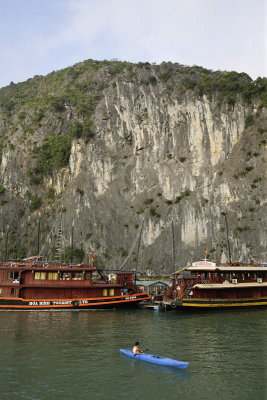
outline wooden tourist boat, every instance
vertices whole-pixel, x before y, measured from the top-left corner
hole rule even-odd
[[[65,264],[54,262],[46,262],[38,261],[33,257],[32,259],[10,262],[4,262],[0,263],[0,310],[44,310],[51,309],[103,309],[128,307],[137,305],[140,301],[148,300],[152,297],[147,293],[139,293],[135,285],[135,277],[133,272],[113,272],[107,275],[98,269],[89,264]]]
[[[174,277],[161,305],[166,309],[223,309],[247,307],[258,307],[267,306],[267,264],[245,264],[239,263],[219,264],[203,260],[193,264],[176,272]]]

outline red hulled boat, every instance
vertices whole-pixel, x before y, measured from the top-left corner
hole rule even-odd
[[[109,309],[135,306],[140,302],[151,298],[148,293],[139,293],[135,284],[135,276],[133,272],[117,271],[119,272],[109,272],[108,276],[103,271],[88,264],[65,264],[54,262],[45,262],[36,260],[39,257],[35,257],[25,260],[4,262],[0,263],[0,310],[27,310],[68,309]]]

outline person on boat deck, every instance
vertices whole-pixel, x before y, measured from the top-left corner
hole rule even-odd
[[[139,342],[135,342],[135,344],[133,348],[133,353],[136,354],[141,354],[144,352],[140,350],[139,347]]]

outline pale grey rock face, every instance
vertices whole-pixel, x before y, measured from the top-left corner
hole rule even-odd
[[[43,198],[42,212],[42,243],[52,227],[59,210],[63,207],[63,246],[69,246],[73,222],[75,246],[85,249],[84,261],[88,261],[88,253],[92,250],[97,258],[99,265],[108,268],[118,268],[123,264],[137,237],[143,220],[138,262],[136,258],[138,240],[124,268],[144,271],[151,269],[158,274],[167,274],[173,271],[172,222],[174,227],[175,259],[175,268],[204,257],[206,247],[210,250],[210,260],[227,261],[229,257],[227,245],[225,218],[221,212],[227,213],[232,260],[266,262],[266,144],[256,129],[245,128],[245,118],[248,113],[254,113],[259,122],[266,123],[267,112],[264,108],[257,114],[257,102],[247,107],[240,98],[232,107],[223,102],[218,104],[217,96],[197,96],[192,90],[181,92],[158,81],[157,85],[141,84],[146,78],[146,70],[135,69],[136,79],[129,81],[123,74],[112,81],[116,83],[104,89],[102,98],[97,105],[93,116],[95,135],[87,144],[81,139],[73,139],[71,147],[71,153],[68,167],[55,171],[52,176],[46,178],[43,186],[30,186],[25,172],[35,164],[29,153],[30,144],[20,144],[20,130],[8,134],[10,142],[16,144],[13,148],[8,145],[3,152],[1,167],[1,183],[6,189],[3,199],[7,201],[1,208],[1,220],[3,228],[7,222],[14,231],[12,239],[17,247],[26,246],[28,255],[36,254],[37,216],[26,207],[24,215],[18,213],[27,203],[27,192],[36,193]],[[60,123],[53,114],[45,116],[42,126],[33,133],[34,141],[41,143],[44,137],[51,133],[51,123],[55,134],[65,134],[69,122],[82,121],[75,108],[66,105]],[[46,188],[53,186],[56,195],[54,200],[47,200],[44,195]],[[1,122],[0,130],[6,129]],[[247,171],[248,166],[254,168]]]

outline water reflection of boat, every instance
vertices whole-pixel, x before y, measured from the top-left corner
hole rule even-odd
[[[129,363],[130,366],[136,368],[138,365],[138,368],[143,368],[153,374],[154,374],[160,373],[161,381],[162,379],[165,383],[178,381],[180,379],[185,379],[190,378],[188,374],[185,370],[168,366],[159,365],[159,364],[142,363],[137,360],[128,357],[127,355],[120,353],[120,357],[124,359],[125,361]]]
[[[150,299],[149,293],[139,293],[134,283],[135,277],[133,272],[121,271],[113,272],[111,277],[107,276],[103,271],[89,264],[64,264],[57,262],[46,262],[38,261],[38,257],[33,257],[26,260],[0,263],[0,310],[8,310],[73,309],[99,309],[118,308],[135,306],[141,301]]]

